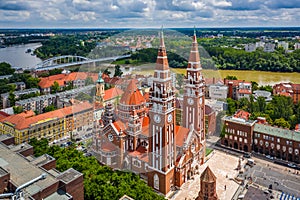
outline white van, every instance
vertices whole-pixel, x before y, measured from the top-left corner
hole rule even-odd
[[[255,163],[253,159],[248,159],[247,162],[248,165],[253,166]]]

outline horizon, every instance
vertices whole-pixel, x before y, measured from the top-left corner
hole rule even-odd
[[[112,1],[108,0],[99,1],[91,0],[75,0],[71,1],[61,0],[54,0],[40,1],[30,0],[26,1],[18,0],[12,1],[0,1],[0,28],[15,28],[84,28],[119,28],[117,27],[128,28],[132,27],[141,28],[153,28],[160,27],[161,24],[167,24],[169,28],[195,26],[200,27],[299,27],[300,9],[300,0],[289,1],[283,0],[247,0],[242,2],[238,0],[214,0],[210,1],[206,0],[167,0],[163,1],[153,0],[116,0]]]

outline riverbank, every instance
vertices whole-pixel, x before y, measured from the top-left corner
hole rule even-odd
[[[31,44],[17,45],[9,46],[5,48],[0,48],[0,62],[6,62],[10,64],[15,68],[23,68],[23,69],[35,67],[34,66],[41,62],[41,59],[37,58],[35,55],[31,55],[31,53],[27,53],[25,52],[29,49],[33,50],[43,45],[40,43],[29,43]]]

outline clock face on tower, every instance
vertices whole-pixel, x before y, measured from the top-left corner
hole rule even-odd
[[[189,105],[193,105],[194,104],[194,100],[191,98],[190,97],[187,101]]]
[[[156,123],[160,123],[161,119],[159,115],[155,114],[157,115],[154,115],[154,120]]]
[[[113,140],[114,139],[112,134],[110,134],[109,133],[108,138],[111,143]]]
[[[167,119],[169,123],[172,122],[173,117],[172,114],[169,114]]]

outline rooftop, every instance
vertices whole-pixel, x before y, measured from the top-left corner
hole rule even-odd
[[[212,182],[216,181],[216,177],[209,167],[208,165],[202,174],[201,173],[200,179],[203,181],[208,182]]]
[[[67,184],[68,183],[72,181],[80,176],[83,176],[83,174],[77,171],[72,168],[69,168],[69,169],[61,173],[57,178],[61,180]]]
[[[26,89],[18,91],[12,92],[17,96],[19,96],[24,94],[35,93],[40,92],[40,90],[36,88],[29,88],[31,89]],[[10,96],[9,95],[9,93],[3,93],[5,94],[1,94],[1,96],[2,98]]]
[[[300,133],[298,132],[287,129],[275,127],[269,125],[259,124],[256,123],[254,127],[254,131],[257,132],[263,133],[265,134],[274,136],[284,138],[290,140],[292,140],[300,142]]]
[[[45,171],[30,163],[22,156],[17,153],[14,152],[9,149],[4,145],[0,142],[0,167],[5,170],[9,172],[11,180],[14,185],[19,186],[39,176],[44,173],[45,173]],[[57,182],[52,176],[47,176],[46,178],[35,183],[29,186],[25,189],[24,190],[31,195],[32,195],[50,186]]]
[[[40,123],[43,123],[47,121],[56,120],[72,114],[81,112],[88,109],[92,109],[93,107],[90,103],[86,102],[82,102],[78,104],[53,111],[37,115],[35,115],[33,111],[26,111],[22,113],[10,116],[1,120],[0,118],[0,122],[1,122],[9,124],[15,127],[16,129],[21,130],[28,128],[33,125]]]
[[[73,198],[67,193],[62,190],[58,190],[58,191],[43,199],[46,200],[69,200]]]

